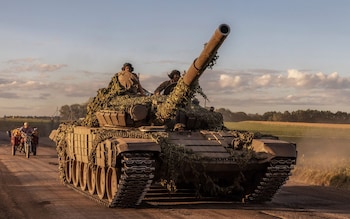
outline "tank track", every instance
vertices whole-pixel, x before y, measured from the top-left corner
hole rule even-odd
[[[65,183],[68,187],[78,192],[104,206],[113,208],[116,207],[134,207],[139,206],[147,192],[150,188],[154,177],[155,167],[155,161],[152,153],[128,153],[130,152],[122,154],[122,162],[121,175],[119,180],[118,189],[114,197],[110,203],[107,199],[101,199],[96,195],[92,195],[87,191],[83,191],[79,188],[75,187],[74,185],[69,183]]]
[[[248,195],[242,199],[242,202],[247,203],[247,202],[254,203],[261,203],[271,201],[273,197],[284,183],[287,181],[296,162],[296,159],[275,158],[270,161],[270,165],[267,167],[267,171],[261,179],[254,191],[254,192]]]
[[[154,177],[155,167],[155,160],[151,158],[153,153],[124,153],[122,163],[123,164],[122,173],[119,183],[119,187],[116,195],[113,199],[109,206],[110,207],[134,207],[140,204],[150,187],[152,183]]]

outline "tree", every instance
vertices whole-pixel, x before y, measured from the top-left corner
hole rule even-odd
[[[59,111],[60,113],[61,118],[64,120],[69,120],[70,118],[71,113],[70,111],[70,107],[67,105],[65,105],[61,107]]]
[[[69,106],[67,105],[62,106],[60,110],[59,110],[61,118],[64,120],[77,120],[77,119],[85,117],[87,112],[86,108],[87,104],[73,104]]]

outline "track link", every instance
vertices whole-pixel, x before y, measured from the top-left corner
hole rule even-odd
[[[122,163],[123,164],[122,173],[119,183],[118,190],[109,207],[134,207],[140,204],[151,185],[154,177],[155,167],[155,161],[152,157],[152,153],[124,153]]]
[[[266,172],[258,184],[253,193],[250,194],[243,198],[242,202],[249,202],[260,203],[270,201],[277,192],[281,187],[288,179],[295,164],[295,159],[276,158],[271,160],[270,164],[267,168]]]

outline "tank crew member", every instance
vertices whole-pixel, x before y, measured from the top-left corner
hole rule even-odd
[[[129,94],[135,94],[139,93],[144,96],[145,94],[143,89],[140,83],[138,76],[134,73],[133,74],[134,69],[131,63],[124,63],[123,67],[120,69],[123,70],[117,73],[118,80],[121,85],[125,90],[126,93]]]
[[[173,89],[177,83],[177,82],[181,76],[181,75],[180,71],[176,70],[174,70],[167,76],[171,79],[166,81],[165,81],[160,84],[156,89],[154,92],[155,95],[159,95],[163,90],[163,92],[164,95],[168,95]]]

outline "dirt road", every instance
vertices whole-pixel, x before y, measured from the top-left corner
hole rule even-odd
[[[272,202],[261,205],[253,205],[230,202],[221,203],[209,202],[181,203],[151,203],[143,202],[139,208],[133,209],[113,209],[102,206],[61,184],[58,177],[57,155],[54,146],[45,145],[43,138],[37,150],[37,156],[32,156],[28,159],[22,154],[11,155],[11,150],[8,137],[1,133],[0,141],[0,218],[117,218],[198,218],[313,218],[350,218],[350,192],[330,188],[310,186],[303,184],[299,184],[290,180],[275,197]]]

